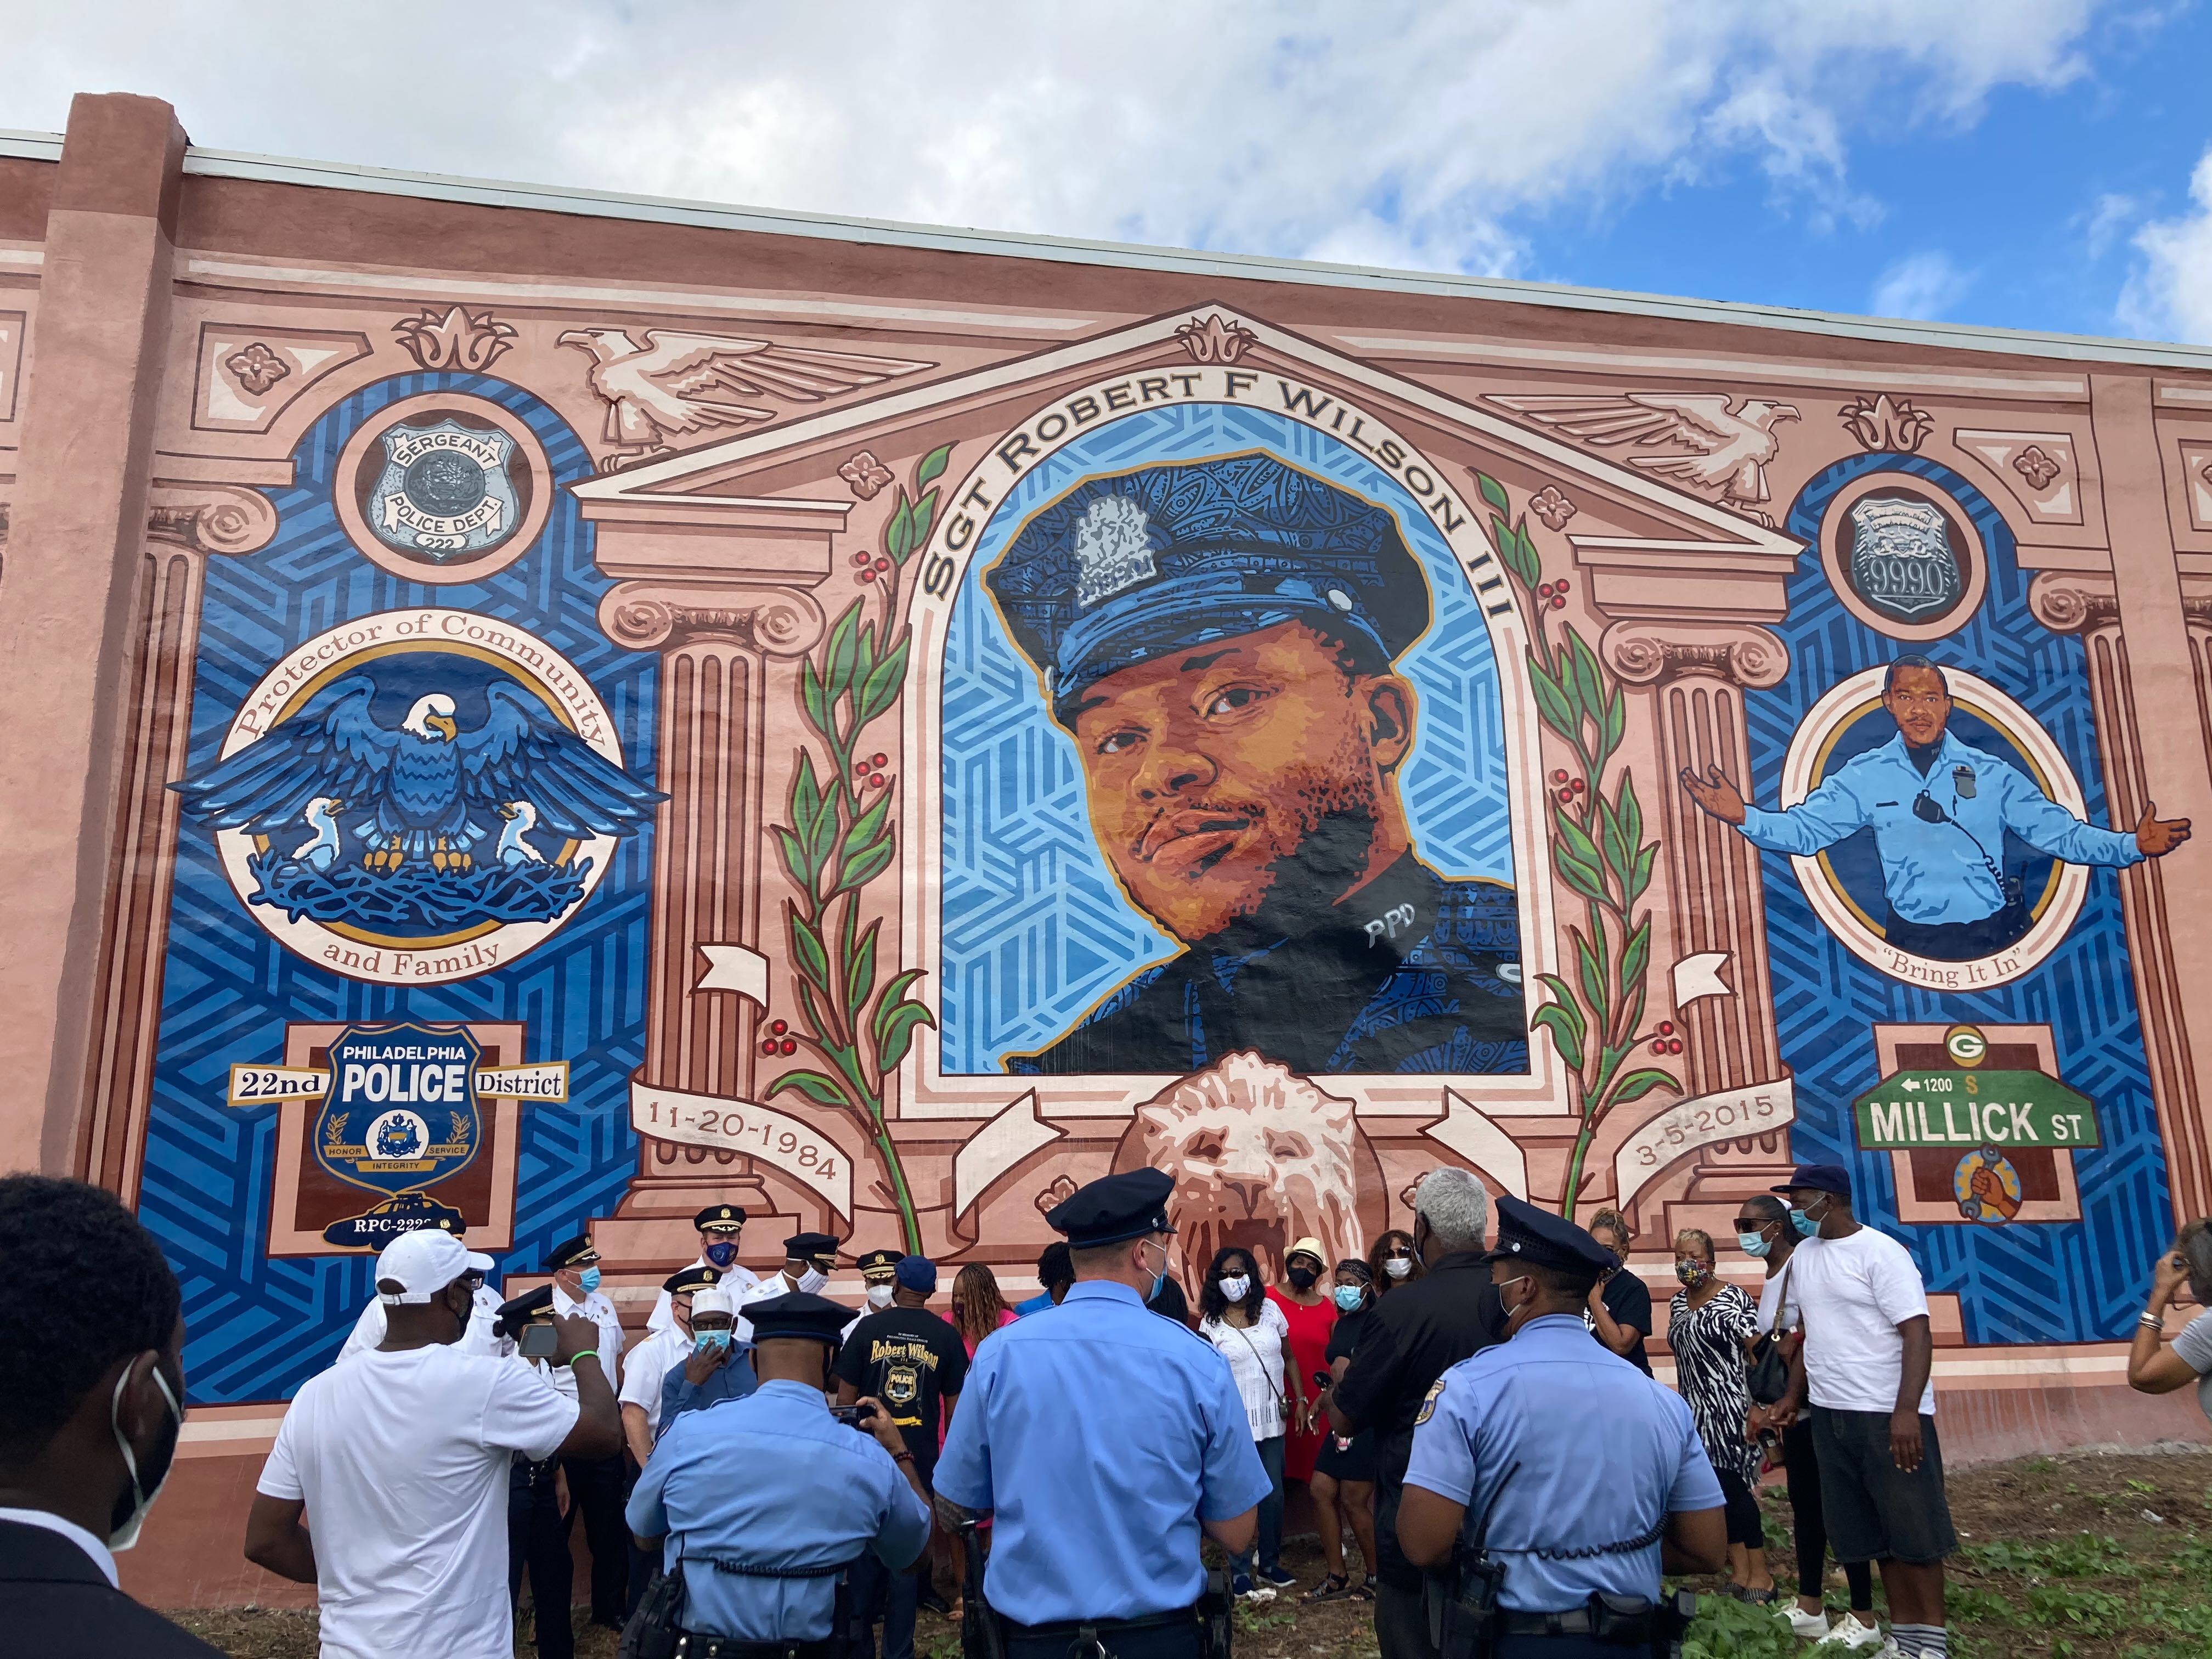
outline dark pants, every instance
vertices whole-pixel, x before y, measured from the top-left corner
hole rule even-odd
[[[562,1458],[574,1511],[580,1511],[591,1559],[591,1615],[593,1622],[619,1629],[624,1621],[630,1572],[631,1546],[624,1516],[625,1459],[621,1453],[598,1460]]]
[[[855,1607],[864,1610],[870,1629],[862,1659],[872,1659],[874,1652],[873,1626],[879,1620],[883,1626],[882,1659],[914,1659],[914,1642],[921,1589],[929,1565],[926,1553],[919,1571],[893,1572],[871,1551],[861,1555],[850,1571],[849,1591]]]
[[[1506,1635],[1499,1637],[1492,1650],[1495,1659],[1634,1659],[1650,1651],[1649,1648],[1601,1641],[1585,1635],[1538,1636],[1534,1635]]]
[[[1256,1571],[1273,1571],[1279,1568],[1284,1504],[1285,1437],[1279,1435],[1258,1442],[1255,1447],[1272,1484],[1270,1493],[1261,1498],[1258,1505],[1255,1549],[1231,1558],[1233,1571],[1250,1576]]]
[[[1398,1589],[1387,1583],[1377,1583],[1374,1620],[1381,1659],[1437,1659],[1438,1648],[1431,1640],[1423,1590]]]
[[[1940,1444],[1933,1416],[1920,1416],[1923,1460],[1911,1473],[1897,1468],[1890,1448],[1888,1413],[1814,1409],[1814,1446],[1821,1466],[1822,1509],[1832,1547],[1842,1562],[1892,1559],[1914,1565],[1939,1563],[1958,1547],[1948,1507]]]
[[[1810,1416],[1802,1413],[1796,1423],[1784,1431],[1782,1447],[1793,1520],[1800,1596],[1823,1596],[1827,1534],[1823,1513],[1820,1475]],[[1844,1564],[1851,1610],[1869,1613],[1873,1608],[1871,1569],[1867,1562]]]
[[[1723,1470],[1715,1466],[1715,1472],[1724,1498],[1724,1513],[1728,1544],[1749,1548],[1764,1548],[1763,1519],[1756,1500],[1747,1483],[1732,1470]]]
[[[653,1576],[660,1571],[663,1558],[661,1549],[641,1550],[628,1532],[626,1519],[624,1528],[629,1559],[628,1589],[624,1609],[624,1626],[644,1596]],[[626,1456],[623,1498],[626,1510],[627,1500],[636,1482],[640,1471]]]
[[[1199,1659],[1202,1645],[1200,1632],[1194,1621],[1188,1626],[1163,1626],[1119,1632],[1101,1632],[1101,1644],[1113,1659]],[[1072,1638],[1065,1633],[1046,1638],[1024,1637],[1019,1627],[1009,1624],[1006,1629],[1007,1659],[1068,1659]]]
[[[1884,928],[1885,940],[1899,950],[1929,959],[1964,962],[1994,954],[2024,938],[2033,920],[2025,902],[2016,899],[1992,915],[1971,922],[1923,924],[1907,921],[1889,911]]]
[[[527,1570],[536,1617],[536,1650],[539,1659],[573,1659],[574,1649],[569,1612],[573,1587],[573,1566],[568,1538],[574,1509],[565,1517],[559,1513],[555,1479],[556,1460],[533,1464],[517,1460],[511,1473],[508,1516],[510,1547],[510,1601],[518,1600],[522,1577]]]

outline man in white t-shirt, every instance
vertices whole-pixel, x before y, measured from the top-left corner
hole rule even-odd
[[[1931,1383],[1932,1342],[1924,1285],[1904,1245],[1861,1224],[1853,1214],[1850,1176],[1840,1165],[1801,1165],[1776,1191],[1786,1195],[1800,1243],[1790,1258],[1790,1297],[1802,1320],[1804,1342],[1794,1361],[1791,1392],[1769,1420],[1784,1426],[1809,1400],[1829,1541],[1839,1563],[1876,1561],[1889,1604],[1891,1637],[1903,1659],[1946,1659],[1943,1559],[1956,1546],[1944,1487]]]
[[[507,1592],[507,1498],[514,1455],[605,1456],[621,1444],[614,1394],[597,1357],[598,1329],[586,1318],[559,1320],[556,1362],[574,1371],[577,1397],[570,1399],[528,1367],[458,1347],[473,1310],[466,1274],[492,1265],[443,1231],[423,1230],[398,1238],[379,1256],[375,1283],[386,1308],[387,1334],[379,1348],[308,1380],[289,1408],[259,1480],[246,1534],[246,1558],[283,1577],[318,1585],[322,1659],[511,1659],[512,1611]]]
[[[494,1328],[502,1298],[485,1283],[483,1274],[472,1269],[468,1275],[474,1303],[468,1329],[456,1346],[463,1352],[499,1355],[511,1354],[514,1350],[512,1342],[497,1335]],[[380,1346],[388,1331],[385,1305],[380,1295],[368,1300],[336,1358],[342,1363]]]

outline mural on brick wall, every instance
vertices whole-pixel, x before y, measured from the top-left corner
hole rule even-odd
[[[1053,1204],[1085,1178],[1144,1163],[1171,1172],[1182,1275],[1233,1243],[1273,1274],[1300,1237],[1344,1257],[1409,1221],[1411,1187],[1440,1162],[1575,1216],[1618,1207],[1650,1251],[1814,1157],[1850,1165],[1867,1213],[1911,1241],[1967,1343],[2110,1340],[2172,1214],[2121,895],[2136,867],[2200,857],[2144,775],[2114,801],[2081,599],[2022,562],[2023,527],[2087,523],[2080,435],[1893,398],[1514,374],[1425,379],[1218,305],[1097,331],[1060,347],[701,332],[634,318],[411,312],[329,331],[264,328],[234,302],[204,328],[192,424],[289,469],[260,493],[261,535],[204,559],[189,629],[188,723],[149,793],[164,830],[133,873],[158,894],[159,1034],[111,1158],[185,1271],[196,1400],[283,1399],[333,1354],[367,1294],[368,1253],[407,1227],[454,1227],[526,1279],[552,1242],[588,1227],[629,1313],[696,1250],[696,1210],[741,1206],[743,1256],[765,1263],[800,1229],[1028,1277]]]

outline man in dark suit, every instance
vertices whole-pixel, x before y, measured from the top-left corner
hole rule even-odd
[[[0,1328],[10,1334],[0,1349],[0,1623],[10,1650],[52,1659],[100,1659],[127,1653],[137,1659],[220,1659],[219,1652],[119,1592],[112,1553],[131,1547],[173,1461],[182,1421],[184,1328],[178,1284],[153,1237],[110,1194],[89,1185],[31,1175],[0,1176]]]

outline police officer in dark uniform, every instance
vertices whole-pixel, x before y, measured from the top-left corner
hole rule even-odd
[[[1375,1532],[1378,1547],[1376,1627],[1382,1659],[1433,1659],[1435,1650],[1422,1601],[1422,1575],[1397,1547],[1396,1514],[1416,1419],[1437,1378],[1451,1365],[1504,1339],[1504,1314],[1482,1262],[1489,1209],[1486,1190],[1466,1170],[1443,1168],[1425,1177],[1417,1191],[1413,1237],[1426,1271],[1383,1297],[1368,1321],[1343,1378],[1331,1392],[1328,1410],[1334,1432],[1347,1437],[1370,1427],[1379,1435]]]
[[[1297,1073],[1525,1073],[1528,1058],[1516,894],[1502,881],[1449,879],[1422,863],[1400,793],[1400,769],[1413,749],[1417,697],[1394,665],[1431,626],[1431,593],[1422,567],[1387,507],[1266,453],[1248,452],[1088,477],[1030,514],[984,578],[1014,643],[1041,674],[1054,718],[1074,736],[1094,836],[1119,884],[1184,951],[1122,983],[1055,1042],[1033,1054],[1006,1056],[1009,1070],[1051,1075],[1198,1071],[1232,1051],[1252,1050]]]
[[[936,1492],[956,1524],[991,1512],[994,1538],[981,1598],[1010,1659],[1065,1659],[1084,1642],[1100,1645],[1115,1659],[1189,1659],[1224,1648],[1231,1607],[1225,1586],[1212,1598],[1200,1554],[1201,1532],[1231,1553],[1250,1548],[1258,1504],[1271,1490],[1227,1361],[1188,1328],[1147,1310],[1145,1300],[1164,1276],[1172,1231],[1164,1212],[1173,1179],[1148,1167],[1091,1182],[1047,1214],[1047,1222],[1068,1237],[1076,1280],[1062,1302],[1006,1325],[978,1349],[935,1472]]]
[[[1405,1558],[1418,1567],[1451,1570],[1437,1588],[1444,1602],[1445,1659],[1611,1659],[1677,1653],[1684,1618],[1662,1601],[1662,1574],[1717,1571],[1727,1553],[1723,1496],[1686,1403],[1590,1336],[1580,1316],[1591,1289],[1617,1260],[1579,1226],[1510,1196],[1499,1200],[1498,1246],[1483,1257],[1505,1313],[1509,1339],[1451,1367],[1435,1382],[1419,1414],[1394,1530]]]
[[[575,1645],[568,1613],[574,1585],[574,1565],[569,1540],[575,1512],[573,1491],[564,1514],[561,1492],[562,1460],[556,1455],[533,1462],[517,1452],[511,1472],[508,1510],[510,1601],[518,1601],[523,1576],[528,1571],[535,1613],[535,1649],[539,1659],[572,1659]],[[513,1343],[532,1324],[552,1322],[554,1288],[550,1283],[501,1304],[493,1328],[496,1339]],[[541,1360],[525,1361],[551,1380],[554,1369]]]

